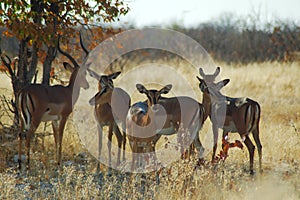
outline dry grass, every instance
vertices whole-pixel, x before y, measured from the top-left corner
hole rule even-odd
[[[229,158],[223,163],[219,163],[213,166],[209,164],[194,171],[195,161],[187,162],[178,159],[161,172],[160,185],[156,184],[155,175],[151,174],[130,176],[129,174],[115,171],[112,176],[95,174],[96,161],[82,145],[72,121],[68,121],[64,137],[63,155],[64,165],[59,171],[55,166],[54,147],[53,135],[45,137],[45,150],[43,150],[40,138],[33,151],[31,169],[29,173],[19,173],[15,168],[18,164],[12,161],[17,152],[16,142],[10,138],[4,141],[2,132],[1,151],[0,198],[5,199],[38,199],[42,198],[49,199],[100,199],[147,199],[151,198],[160,199],[174,198],[197,199],[300,199],[300,176],[298,172],[300,164],[300,89],[299,85],[300,63],[263,63],[244,66],[231,66],[221,65],[221,78],[230,78],[231,82],[222,90],[225,95],[237,97],[246,96],[256,100],[260,103],[262,111],[260,126],[260,135],[263,147],[263,174],[257,173],[252,177],[248,172],[249,165],[248,150],[230,149]],[[198,89],[195,71],[188,71],[185,64],[176,63],[181,72],[191,79],[191,85],[199,93],[195,95],[201,102],[201,95]],[[205,147],[209,150],[212,146],[212,136],[210,130],[210,123],[208,120],[200,134]],[[125,88],[135,95],[136,100],[141,100],[146,98],[133,92],[135,86],[126,84],[125,79],[115,83]],[[173,94],[180,95],[185,94],[185,88],[173,80],[164,80],[163,85],[169,81],[175,85]],[[230,140],[239,139],[238,134],[230,133]],[[1,83],[1,91],[7,91],[7,85]],[[258,168],[257,151],[255,157],[255,168]],[[210,160],[210,151],[205,158]],[[38,132],[43,132],[42,126]],[[145,77],[145,73],[138,76]],[[136,78],[136,82],[143,81]],[[87,111],[91,114],[91,108]],[[101,170],[106,171],[105,166]]]

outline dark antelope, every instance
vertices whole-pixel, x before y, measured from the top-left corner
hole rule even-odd
[[[155,113],[158,112],[157,106],[157,102],[153,101],[151,97],[155,96],[158,101],[161,97],[161,94],[167,94],[171,89],[173,85],[168,85],[164,87],[160,90],[147,90],[142,84],[137,84],[136,87],[140,93],[145,93],[148,98],[147,102],[138,102],[132,105],[128,112],[126,123],[127,134],[132,152],[132,163],[131,170],[135,170],[138,163],[141,167],[146,161],[149,166],[151,160],[155,165],[156,163],[155,145],[161,136],[156,134],[157,125],[155,123]],[[149,159],[144,160],[140,157],[145,155],[148,155]]]
[[[202,68],[199,69],[200,74],[204,79],[197,77],[200,82],[199,86],[201,91],[203,92],[203,101],[202,103],[205,109],[205,119],[209,116],[211,120],[214,137],[214,142],[212,160],[214,160],[217,147],[218,133],[218,128],[223,129],[223,140],[225,140],[229,132],[238,132],[243,140],[249,152],[250,162],[250,173],[253,174],[253,163],[255,146],[254,146],[249,137],[249,133],[252,132],[254,139],[258,149],[259,159],[259,167],[262,171],[261,161],[262,157],[262,147],[259,136],[260,107],[258,103],[252,99],[246,98],[233,98],[222,95],[220,91],[224,86],[228,84],[230,80],[226,79],[217,83],[214,83],[215,79],[218,75],[221,69],[218,66],[214,74],[208,75],[204,73]]]
[[[102,147],[102,142],[103,130],[104,126],[109,126],[108,136],[108,140],[107,147],[108,145],[109,163],[109,167],[111,167],[111,156],[112,138],[114,132],[117,138],[118,146],[117,165],[121,164],[120,163],[120,157],[122,145],[123,143],[123,160],[125,160],[126,134],[125,130],[126,120],[126,115],[128,110],[130,106],[130,96],[123,89],[114,87],[113,79],[117,78],[121,72],[116,72],[109,75],[99,75],[94,71],[88,68],[89,75],[97,80],[98,80],[98,92],[89,101],[90,105],[95,106],[94,112],[95,120],[97,121],[98,137],[98,159],[100,160],[101,153]],[[80,44],[85,53],[88,55],[89,51],[84,46],[82,38],[80,33]],[[122,128],[123,136],[122,135],[118,125],[119,122]],[[100,163],[98,163],[97,170],[98,172],[100,169]]]
[[[137,84],[137,88],[139,92],[145,94],[147,97],[147,111],[146,111],[142,101],[131,108],[127,118],[127,123],[128,135],[139,134],[140,138],[144,138],[142,134],[148,133],[150,139],[152,136],[154,140],[152,143],[154,152],[155,148],[155,145],[158,139],[162,135],[169,135],[177,133],[179,138],[185,140],[184,144],[181,142],[181,154],[186,144],[189,145],[193,142],[198,152],[199,159],[203,157],[203,153],[204,149],[199,138],[199,132],[202,127],[204,120],[204,110],[201,104],[191,98],[186,96],[174,97],[170,98],[162,97],[161,94],[165,94],[169,92],[172,86],[168,85],[160,90],[147,90],[142,84]],[[142,126],[147,125],[147,129],[143,129],[137,126],[136,127],[141,130],[140,133],[133,133],[133,131],[129,129],[134,121],[136,124],[138,121],[142,121],[137,125]],[[190,132],[184,136],[180,134],[184,132]],[[152,124],[150,123],[152,119]]]
[[[36,130],[41,122],[52,121],[56,150],[57,163],[60,165],[61,161],[62,141],[65,124],[79,96],[80,88],[88,89],[89,85],[86,79],[86,71],[80,71],[80,65],[75,60],[75,59],[65,52],[61,50],[58,43],[58,48],[61,53],[70,59],[73,64],[73,67],[69,64],[65,62],[64,67],[72,72],[67,86],[57,85],[50,86],[41,84],[31,84],[21,89],[18,95],[18,99],[17,104],[20,115],[20,127],[21,131],[19,135],[19,156],[18,160],[20,170],[21,168],[22,136],[22,132],[25,131],[27,152],[27,168],[29,168],[30,158],[30,143],[32,135]],[[74,83],[76,78],[76,84]]]
[[[111,165],[111,154],[112,136],[114,131],[117,138],[118,146],[117,165],[121,164],[120,163],[120,153],[123,143],[123,160],[125,160],[126,133],[126,116],[131,103],[130,96],[124,90],[120,88],[114,87],[113,80],[122,72],[113,73],[109,75],[104,75],[100,76],[93,72],[94,73],[89,73],[98,80],[98,87],[99,91],[94,97],[89,100],[90,105],[94,105],[95,107],[94,115],[97,122],[99,140],[98,143],[98,156],[100,160],[102,146],[102,142],[103,126],[109,126],[108,140],[109,160],[109,168]],[[120,123],[122,128],[123,137],[118,126],[118,123]],[[99,170],[99,163],[98,168]]]

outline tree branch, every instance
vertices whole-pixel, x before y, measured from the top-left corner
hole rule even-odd
[[[7,69],[7,71],[10,73],[8,74],[12,77],[15,76],[14,71],[11,66],[11,59],[4,53],[1,54],[1,59],[4,65]]]

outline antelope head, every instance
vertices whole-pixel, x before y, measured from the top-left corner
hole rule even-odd
[[[112,93],[114,88],[113,79],[115,79],[119,76],[121,72],[116,72],[109,75],[104,75],[100,76],[96,74],[93,72],[89,71],[90,75],[98,80],[98,86],[99,92],[93,97],[89,100],[89,104],[92,105],[110,103]]]
[[[205,74],[202,68],[199,69],[199,73],[202,77],[203,79],[197,76],[197,78],[199,81],[199,87],[200,89],[206,97],[209,97],[216,102],[217,102],[224,98],[220,91],[224,86],[228,84],[230,80],[229,79],[225,79],[217,83],[215,83],[215,80],[218,75],[219,75],[220,71],[220,67],[217,67],[214,73],[212,74]]]
[[[199,73],[203,78],[206,82],[208,84],[210,84],[214,82],[216,77],[219,75],[220,71],[220,67],[217,67],[214,73],[212,74],[205,74],[202,68],[199,68]]]
[[[172,86],[171,84],[165,86],[159,90],[149,90],[145,88],[146,87],[141,84],[137,84],[136,87],[139,92],[146,95],[148,99],[147,101],[149,108],[151,108],[152,111],[157,112],[158,110],[158,105],[157,105],[160,98],[161,98],[161,94],[167,94],[171,90]]]
[[[59,35],[57,47],[59,52],[70,60],[73,65],[73,66],[67,62],[64,62],[63,65],[65,69],[73,73],[70,75],[69,87],[72,87],[75,83],[75,80],[79,80],[76,83],[80,87],[87,89],[89,88],[89,84],[86,78],[86,71],[82,72],[83,71],[79,72],[81,66],[78,63],[71,55],[61,49],[60,44],[60,37]],[[89,54],[87,53],[86,53],[85,58],[86,60]],[[87,67],[88,68],[91,63],[89,63]]]
[[[230,79],[225,79],[217,83],[213,83],[207,84],[205,80],[197,76],[197,78],[199,81],[200,82],[199,85],[200,90],[205,94],[211,95],[209,96],[215,101],[220,101],[218,100],[223,99],[224,95],[221,94],[220,90],[230,82]]]

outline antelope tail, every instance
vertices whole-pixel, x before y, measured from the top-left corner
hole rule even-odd
[[[248,133],[257,128],[259,120],[260,120],[260,105],[253,101],[252,103],[247,106],[245,114],[245,123],[247,126],[247,131]]]
[[[18,106],[20,118],[20,121],[21,119],[24,125],[24,129],[26,130],[29,130],[31,121],[31,113],[33,113],[35,109],[35,107],[32,98],[30,94],[26,92],[21,92],[18,96]]]
[[[189,126],[187,127],[192,128],[192,126],[195,131],[196,132],[192,133],[194,135],[198,133],[198,132],[202,127],[204,120],[204,111],[202,106],[198,106],[197,110],[196,111],[193,116],[192,120],[189,125]]]

